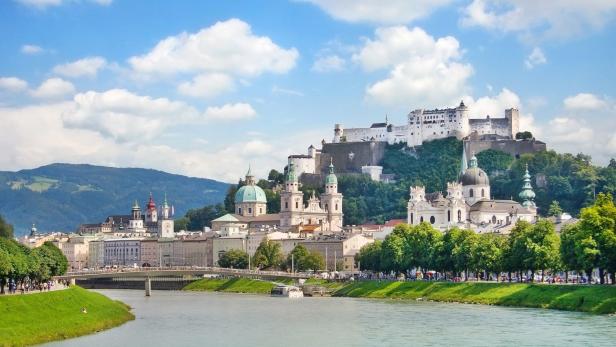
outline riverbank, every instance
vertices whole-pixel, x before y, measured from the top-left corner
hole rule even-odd
[[[189,284],[183,288],[183,290],[190,291],[209,291],[222,292],[237,293],[260,294],[270,294],[271,289],[275,287],[277,283],[291,284],[293,282],[286,279],[277,280],[273,282],[269,281],[253,279],[241,278],[205,278]]]
[[[114,301],[101,294],[92,292],[76,286],[63,290],[26,295],[0,296],[0,346],[17,346],[30,345],[76,337],[115,327],[135,318],[129,307],[118,301]],[[87,313],[82,312],[82,308],[86,308]]]
[[[415,282],[362,281],[354,283],[349,283],[340,287],[334,292],[334,296],[349,297],[425,300],[508,306],[516,307],[543,308],[585,312],[599,314],[609,314],[616,313],[616,286],[603,286],[529,284],[513,283],[473,283]]]
[[[425,300],[520,307],[553,309],[585,312],[597,314],[609,314],[616,313],[616,286],[555,285],[539,284],[466,282],[460,283],[418,281],[414,282],[370,281],[349,282],[345,283],[315,279],[309,279],[306,284],[316,285],[325,287],[331,291],[333,296],[344,297],[390,299]],[[239,278],[229,279],[203,279],[187,285],[183,290],[194,291],[211,291],[237,293],[268,294],[276,283],[267,281]],[[278,283],[292,284],[292,282],[282,280]]]

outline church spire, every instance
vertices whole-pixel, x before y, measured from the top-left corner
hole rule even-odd
[[[529,208],[533,208],[536,206],[534,202],[535,194],[532,188],[531,181],[531,177],[528,170],[528,164],[526,164],[525,173],[523,177],[523,185],[522,190],[519,195],[519,198],[523,201],[522,204],[525,207]]]
[[[465,148],[464,143],[463,145],[462,157],[461,162],[461,168],[460,175],[463,175],[466,170],[468,169],[468,165],[467,160]]]

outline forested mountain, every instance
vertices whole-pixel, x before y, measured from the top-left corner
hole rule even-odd
[[[134,200],[138,200],[143,207],[151,191],[156,202],[161,204],[166,192],[170,203],[175,207],[175,216],[183,216],[189,209],[222,202],[229,186],[228,184],[208,179],[187,177],[150,169],[128,168],[116,168],[87,165],[61,164],[53,164],[30,170],[23,170],[16,172],[0,172],[0,213],[6,221],[14,225],[16,235],[27,233],[34,222],[40,231],[73,231],[82,223],[91,223],[102,222],[108,215],[119,214],[129,214]]]

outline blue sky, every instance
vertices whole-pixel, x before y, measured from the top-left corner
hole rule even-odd
[[[9,132],[0,139],[0,170],[18,170],[55,162],[88,163],[126,167],[144,167],[234,182],[251,162],[257,173],[263,175],[271,168],[281,169],[290,153],[303,152],[311,144],[331,140],[334,123],[357,128],[388,117],[394,123],[403,124],[410,109],[455,106],[462,98],[471,108],[472,116],[502,116],[505,108],[519,107],[523,118],[522,125],[557,151],[586,152],[600,165],[616,155],[616,19],[616,0],[564,0],[557,5],[523,0],[340,1],[235,1],[213,2],[193,1],[51,0],[20,0],[0,2],[0,116]]]

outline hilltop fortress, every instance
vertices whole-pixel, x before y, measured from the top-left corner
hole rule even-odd
[[[369,141],[386,142],[391,144],[405,142],[409,147],[418,146],[427,141],[449,137],[454,137],[462,139],[472,134],[481,135],[493,135],[505,139],[514,139],[519,130],[519,111],[514,108],[506,109],[504,118],[493,118],[488,115],[484,118],[471,119],[469,109],[462,101],[458,107],[432,110],[417,109],[408,113],[406,125],[397,126],[389,123],[374,123],[368,128],[353,128],[345,129],[338,123],[335,127],[333,143],[348,142],[362,142]]]
[[[289,164],[293,164],[297,175],[302,177],[302,181],[318,185],[327,172],[327,168],[332,158],[340,174],[367,174],[374,180],[389,182],[394,179],[393,175],[382,174],[381,162],[387,145],[405,143],[412,151],[414,147],[421,146],[424,142],[451,137],[463,140],[465,153],[477,153],[489,149],[499,150],[508,153],[517,158],[522,154],[547,150],[546,144],[533,138],[521,140],[515,137],[521,131],[519,111],[515,108],[505,109],[503,118],[497,118],[487,115],[482,118],[471,118],[471,110],[461,101],[457,107],[431,110],[417,109],[410,112],[407,116],[407,125],[391,125],[386,118],[384,123],[374,123],[368,128],[345,128],[340,124],[335,124],[333,142],[322,141],[322,148],[318,149],[311,145],[306,154],[295,154],[288,157]]]

